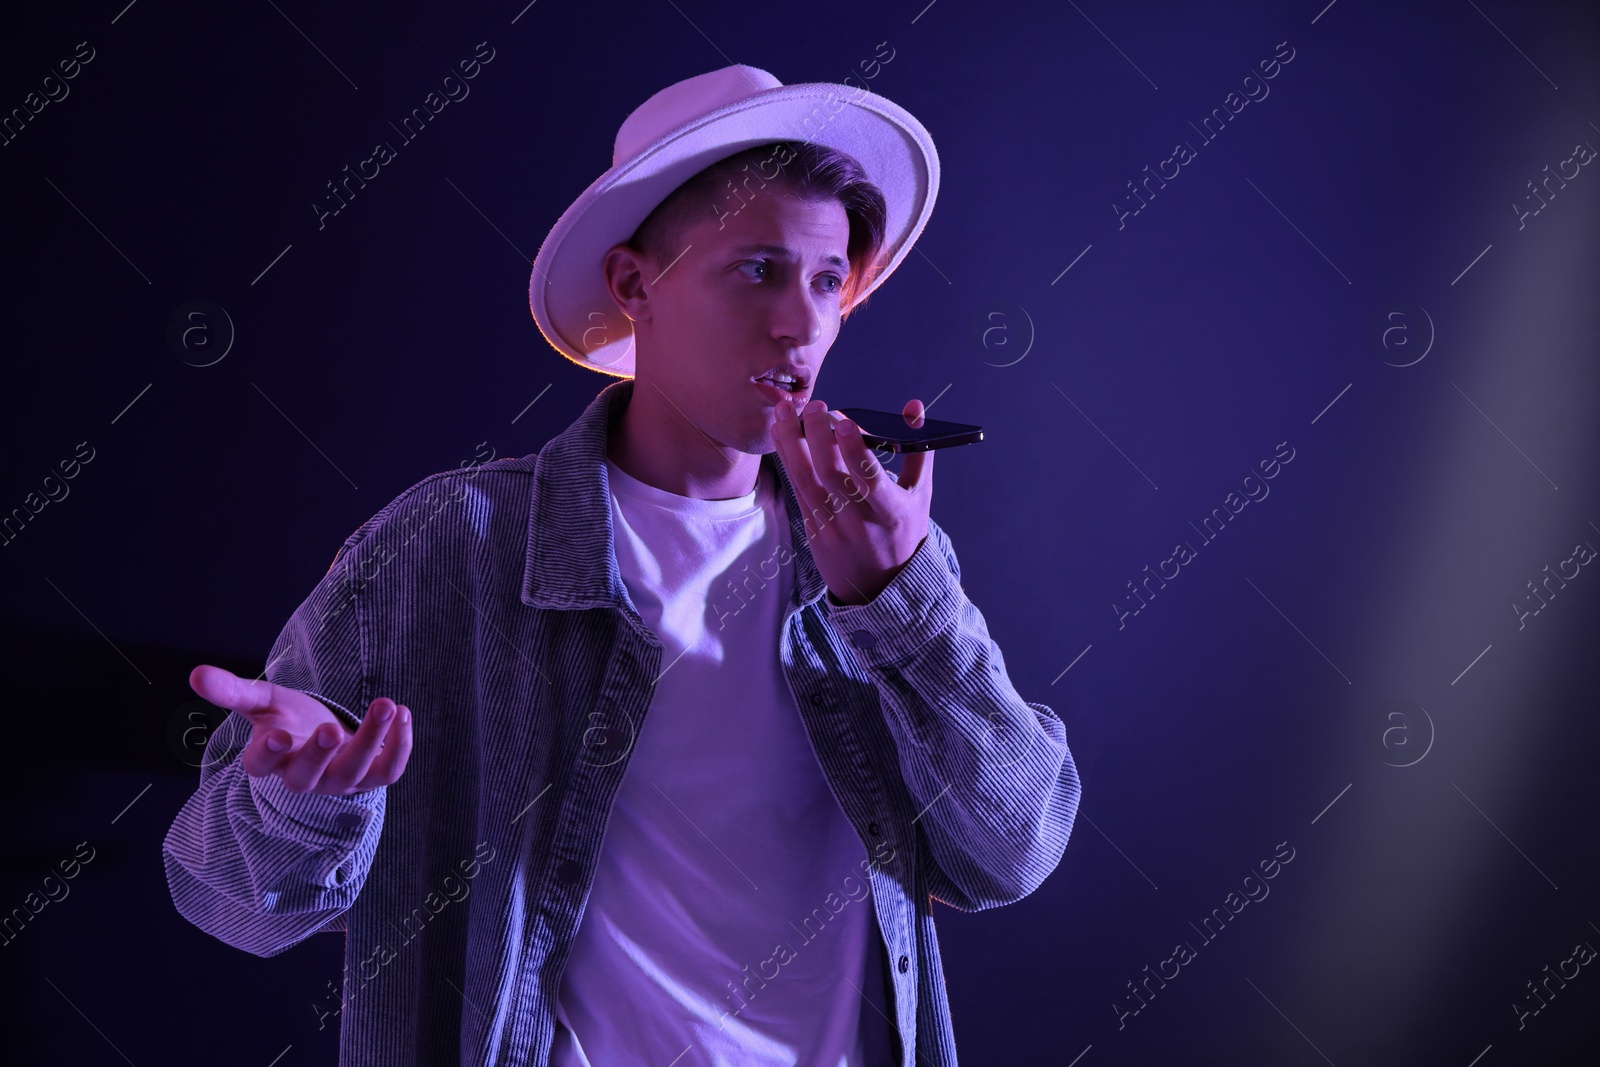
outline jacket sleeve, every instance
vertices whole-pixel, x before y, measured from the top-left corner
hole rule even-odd
[[[163,842],[163,858],[170,892],[177,910],[195,926],[231,945],[262,957],[274,956],[325,927],[338,929],[363,885],[378,844],[385,808],[385,786],[349,796],[292,793],[275,774],[259,778],[247,775],[238,759],[251,737],[251,723],[231,712],[207,742],[198,790],[182,805]],[[351,709],[370,705],[363,665],[360,608],[351,580],[351,549],[367,530],[364,526],[342,548],[329,572],[290,618],[273,647],[265,676],[275,683],[311,693],[354,729],[361,720]]]
[[[960,910],[975,911],[1015,902],[1035,890],[1058,864],[1074,823],[1081,789],[1062,723],[1049,706],[1024,701],[1009,681],[1000,649],[990,638],[984,618],[961,588],[959,564],[946,534],[930,518],[928,535],[890,583],[867,604],[840,606],[827,596],[829,623],[845,641],[875,683],[896,748],[902,778],[919,813],[915,819],[936,864],[928,873],[933,897]]]

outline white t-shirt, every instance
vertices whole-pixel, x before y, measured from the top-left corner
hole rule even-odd
[[[616,557],[629,597],[663,645],[662,672],[610,816],[598,869],[557,998],[553,1067],[806,1065],[879,1067],[890,1062],[880,935],[864,866],[867,851],[828,786],[779,663],[780,628],[794,589],[789,552],[790,531],[774,478],[764,468],[754,491],[740,498],[705,501],[665,492],[630,476],[607,459]]]

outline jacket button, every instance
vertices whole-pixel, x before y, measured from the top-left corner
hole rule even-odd
[[[568,885],[576,884],[580,879],[582,872],[581,866],[575,861],[568,859],[561,862],[556,869],[556,877],[562,883]]]
[[[880,828],[877,822],[874,821],[869,823],[868,830],[870,835],[876,837],[880,835]]]
[[[872,632],[863,629],[851,632],[850,641],[857,649],[870,650],[876,645],[877,639]]]
[[[815,692],[811,694],[810,700],[813,705],[820,705],[823,701],[823,696],[819,693]]]
[[[362,820],[359,814],[352,812],[342,812],[334,816],[333,822],[336,827],[342,830],[355,830],[361,826]]]
[[[907,972],[909,968],[909,958],[903,954],[898,961],[898,971],[903,974]]]
[[[619,728],[611,726],[600,728],[595,728],[585,731],[583,740],[587,747],[594,750],[617,749],[622,748],[625,740],[624,732]]]

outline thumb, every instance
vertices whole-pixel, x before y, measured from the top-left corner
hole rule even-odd
[[[223,668],[202,663],[194,668],[189,677],[189,684],[196,694],[209,702],[218,706],[231,708],[235,691],[239,680],[237,676]]]
[[[242,713],[247,713],[270,708],[275,687],[271,682],[246,680],[221,667],[203,664],[193,669],[189,679],[191,687],[200,697],[217,706]]]

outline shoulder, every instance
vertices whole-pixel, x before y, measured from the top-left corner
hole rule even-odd
[[[522,457],[493,459],[431,474],[404,490],[347,537],[335,556],[335,564],[348,555],[363,555],[385,546],[392,549],[395,543],[431,542],[487,538],[492,527],[508,522],[520,528],[526,524],[529,499],[537,466],[538,452]]]

